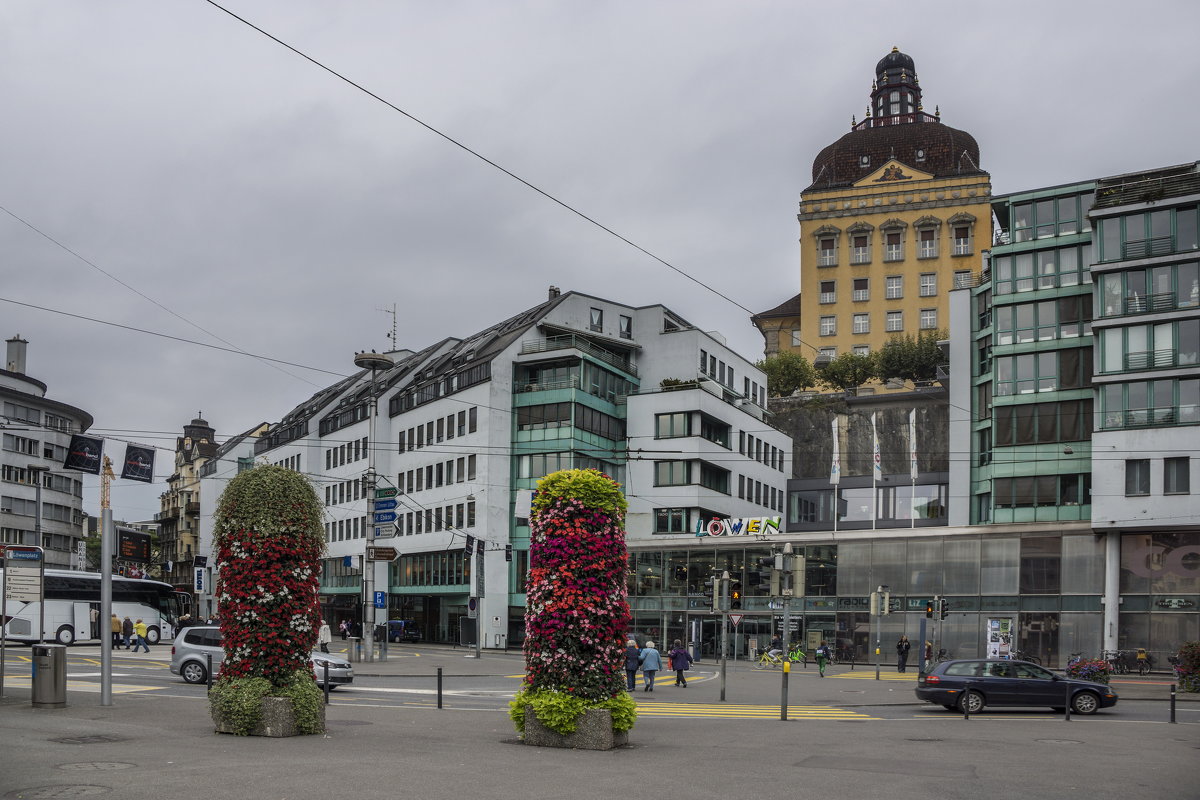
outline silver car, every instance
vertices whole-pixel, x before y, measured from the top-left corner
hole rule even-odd
[[[203,683],[208,680],[209,658],[213,669],[218,672],[224,657],[220,628],[216,626],[195,626],[181,629],[173,644],[170,672],[181,676],[187,683]],[[328,664],[328,680],[330,689],[353,682],[353,670],[349,662],[341,658],[317,651],[310,654],[314,669],[314,676],[318,684],[323,686],[326,674],[325,665]]]

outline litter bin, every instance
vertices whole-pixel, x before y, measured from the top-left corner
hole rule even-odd
[[[57,644],[34,644],[32,648],[32,706],[39,708],[62,708],[66,706],[66,646]]]
[[[359,663],[363,661],[363,643],[361,638],[350,636],[348,640],[347,656],[349,661],[353,663]]]

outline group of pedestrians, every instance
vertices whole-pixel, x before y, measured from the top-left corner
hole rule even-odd
[[[635,691],[637,671],[642,670],[644,683],[643,692],[653,692],[656,673],[663,669],[662,657],[653,641],[647,641],[645,647],[639,649],[635,640],[629,639],[627,643],[625,666],[627,678],[627,691]],[[680,640],[676,639],[667,655],[669,668],[675,671],[675,687],[687,687],[686,674],[692,663],[691,655],[682,645]]]
[[[127,650],[132,648],[133,652],[137,652],[139,648],[144,648],[144,652],[149,653],[148,638],[148,627],[140,617],[135,621],[131,620],[129,616],[125,616],[123,620],[119,619],[117,615],[113,614],[110,621],[110,627],[112,639],[111,649],[119,649],[123,646]]]

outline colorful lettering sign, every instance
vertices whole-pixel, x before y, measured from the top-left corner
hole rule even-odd
[[[702,520],[697,521],[695,532],[696,537],[711,536],[738,536],[776,534],[780,533],[781,517],[761,517],[757,518],[738,518],[724,519],[714,518],[706,523]]]

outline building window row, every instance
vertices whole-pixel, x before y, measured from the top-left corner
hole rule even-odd
[[[1099,276],[1101,316],[1107,317],[1158,312],[1200,307],[1200,263],[1194,261],[1186,263],[1162,265],[1148,268],[1108,273]]]
[[[1086,441],[1091,439],[1093,401],[1089,399],[1054,402],[999,406],[993,408],[994,430],[994,446],[1001,447],[1046,443]],[[985,452],[991,448],[980,447]]]
[[[944,484],[918,484],[915,488],[910,485],[850,488],[834,489],[795,490],[788,493],[788,523],[798,525],[833,525],[836,498],[838,523],[870,523],[873,518],[877,521],[907,521],[929,519],[945,519],[947,512],[948,486]]]
[[[1100,420],[1103,429],[1114,429],[1200,423],[1200,378],[1139,381],[1103,385],[1100,390]]]
[[[1091,243],[1075,246],[1026,252],[1009,255],[993,256],[992,263],[994,295],[1002,295],[1051,288],[1065,287],[1091,283],[1092,279],[1090,270],[1092,247]]]
[[[68,506],[42,501],[41,506],[42,518],[45,520],[69,523],[73,525],[82,525],[83,517],[82,510]],[[2,496],[0,500],[0,505],[6,511],[17,516],[23,516],[36,517],[38,508],[37,500],[6,496]]]
[[[409,587],[420,586],[456,586],[469,584],[471,577],[471,557],[467,557],[463,549],[449,551],[408,555],[403,556],[389,567],[389,582],[393,585]]]
[[[783,492],[776,488],[743,475],[738,475],[738,495],[739,499],[745,500],[770,509],[774,511],[782,512],[783,499]]]
[[[732,365],[728,365],[722,360],[702,349],[700,353],[700,372],[712,378],[732,390],[735,384],[735,374]]]
[[[995,508],[1016,508],[1074,506],[1090,503],[1090,473],[1064,475],[1047,475],[992,479],[992,501]]]
[[[784,451],[744,431],[739,431],[739,453],[781,472],[784,470]]]
[[[1180,457],[1169,457],[1161,459],[1162,495],[1175,495],[1190,494],[1190,458],[1186,456]],[[1149,496],[1152,492],[1151,477],[1152,459],[1127,459],[1125,463],[1125,496]]]
[[[1188,319],[1151,325],[1139,325],[1106,329],[1100,332],[1101,373],[1149,370],[1200,364],[1200,319]]]
[[[1070,389],[1084,388],[1091,385],[1092,367],[1092,350],[1088,348],[1070,348],[1055,351],[1008,356],[999,356],[994,359],[995,379],[994,391],[996,396],[1016,395]]]
[[[879,228],[883,262],[896,262],[905,260],[906,229],[907,224],[899,220],[889,220]],[[940,256],[941,221],[926,217],[913,225],[918,259],[931,259]],[[873,225],[858,223],[847,229],[846,234],[849,244],[851,265],[869,264],[872,260]],[[974,253],[973,229],[975,219],[969,215],[958,214],[947,225],[951,233],[952,247],[951,251],[954,256],[968,256]],[[836,267],[839,263],[839,244],[841,232],[827,225],[815,232],[818,267]]]
[[[363,498],[364,494],[362,483],[362,479],[351,479],[324,486],[325,506],[329,506],[356,501]]]
[[[762,408],[766,408],[767,403],[766,396],[766,387],[761,385],[757,381],[753,381],[747,377],[743,377],[743,395],[747,398],[751,399],[755,404]],[[799,331],[793,331],[793,346],[800,346],[799,335]]]
[[[698,525],[709,520],[723,516],[705,508],[655,508],[654,513],[654,534],[670,534],[693,533]]]
[[[290,470],[300,472],[301,457],[300,454],[296,454],[277,461],[273,462],[274,465]]]
[[[397,486],[406,495],[476,479],[477,455],[471,455],[432,464],[398,473]]]
[[[1087,214],[1094,201],[1094,192],[1087,192],[1074,195],[1015,204],[1011,206],[1012,242],[1024,242],[1042,238],[1075,234],[1092,230]]]
[[[330,470],[368,457],[368,438],[364,436],[360,439],[356,439],[334,447],[326,448],[325,453],[325,468]],[[299,461],[294,469],[298,469]]]
[[[66,493],[78,497],[82,497],[82,482],[63,475],[59,475],[49,472],[41,472],[41,479],[44,489]],[[25,468],[10,464],[0,465],[0,480],[10,483],[35,486],[34,473]]]
[[[655,486],[679,486],[696,484],[723,494],[730,494],[730,472],[703,461],[655,461]]]
[[[1098,221],[1099,261],[1106,262],[1144,258],[1200,250],[1200,230],[1197,205],[1178,208],[1160,208],[1150,211],[1103,218]]]
[[[1077,337],[1091,333],[1092,301],[1090,295],[1075,295],[1034,303],[1026,303],[998,306],[993,309],[996,343],[1002,345],[1017,344]]]
[[[476,432],[478,424],[478,407],[471,407],[399,432],[398,452],[402,453],[416,450],[461,436]]]
[[[406,536],[425,533],[474,528],[476,524],[476,501],[469,500],[465,502],[407,512],[401,512],[398,516],[396,524],[398,534]]]
[[[368,522],[366,516],[357,516],[350,518],[326,522],[325,527],[326,542],[330,543],[365,538]]]

